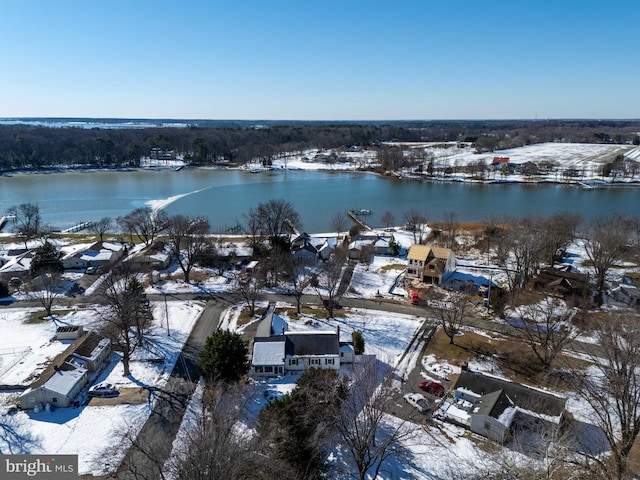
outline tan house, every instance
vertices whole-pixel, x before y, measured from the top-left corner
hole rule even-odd
[[[417,279],[429,284],[438,285],[446,281],[455,272],[456,266],[456,261],[455,256],[451,249],[424,245],[415,244],[410,247],[408,254],[408,261],[406,277],[409,279]]]

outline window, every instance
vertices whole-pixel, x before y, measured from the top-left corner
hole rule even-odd
[[[52,403],[57,403],[58,401],[57,397],[53,397],[52,399]]]
[[[311,358],[313,359],[310,359],[310,365],[320,365],[320,359],[315,358]]]
[[[271,366],[268,366],[264,367],[264,372],[267,373],[272,373],[273,371],[273,367]]]
[[[35,403],[35,397],[28,397],[28,403]]]
[[[330,359],[325,359],[325,364],[328,365],[334,365],[334,359],[332,358]]]
[[[490,431],[491,430],[491,426],[490,422],[486,421],[484,423],[484,428],[486,431]]]
[[[289,365],[298,365],[298,359],[289,359]]]

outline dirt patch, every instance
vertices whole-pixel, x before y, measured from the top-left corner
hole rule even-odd
[[[124,388],[119,390],[120,394],[116,397],[106,398],[99,398],[95,397],[91,399],[88,405],[93,406],[119,405],[122,404],[139,404],[148,403],[149,399],[149,390],[141,387],[136,387],[132,388]]]
[[[472,360],[482,361],[484,359],[491,361],[512,381],[554,389],[567,389],[572,388],[564,380],[560,374],[563,367],[580,370],[586,367],[588,363],[569,356],[561,355],[557,358],[553,368],[550,372],[544,371],[528,345],[525,341],[519,338],[496,333],[479,334],[469,330],[463,329],[461,335],[455,337],[453,346],[449,343],[449,339],[442,330],[438,329],[428,346],[425,353],[435,355],[438,360],[447,362],[452,365],[461,366]]]

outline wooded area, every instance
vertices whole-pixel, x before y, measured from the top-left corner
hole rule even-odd
[[[141,158],[149,157],[154,149],[173,152],[191,165],[242,164],[258,159],[267,163],[273,158],[286,152],[300,152],[308,148],[335,148],[352,145],[371,147],[386,141],[422,142],[456,141],[473,142],[479,153],[543,142],[556,141],[584,143],[639,143],[640,121],[571,120],[519,121],[506,121],[352,122],[262,122],[258,125],[250,122],[196,122],[185,128],[108,129],[58,128],[22,125],[0,125],[0,172],[24,169],[44,169],[65,166],[97,168],[139,167]]]

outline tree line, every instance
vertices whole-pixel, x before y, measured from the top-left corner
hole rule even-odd
[[[556,140],[585,143],[640,143],[638,135],[640,123],[631,121],[461,121],[336,123],[310,122],[269,123],[265,126],[193,126],[186,128],[109,129],[54,128],[22,125],[0,125],[0,172],[24,169],[44,169],[65,166],[96,168],[138,167],[142,158],[149,157],[153,149],[172,151],[191,165],[242,164],[257,160],[268,163],[277,156],[312,148],[321,149],[355,145],[369,147],[387,141],[430,141],[434,142],[447,141],[473,142],[479,152],[483,152]],[[391,164],[395,161],[391,153],[385,161]]]

